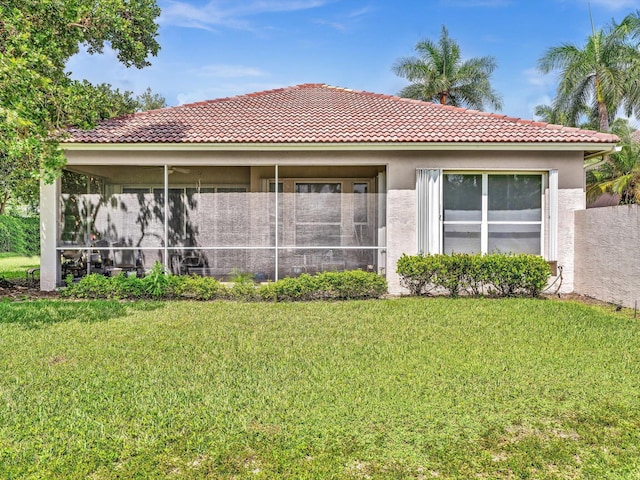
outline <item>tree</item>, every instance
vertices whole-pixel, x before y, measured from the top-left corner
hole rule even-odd
[[[556,105],[550,105],[543,104],[535,106],[534,115],[542,121],[546,123],[569,126],[574,126],[569,120],[565,111],[563,111]],[[594,130],[598,130],[598,118],[597,111],[589,110],[585,108],[581,116],[582,121],[577,127],[585,129]]]
[[[137,110],[140,111],[146,111],[163,108],[167,107],[166,99],[161,95],[152,93],[150,86],[144,92],[136,97],[136,102],[138,103]]]
[[[627,70],[627,76],[625,80],[625,114],[629,116],[633,115],[640,116],[640,49],[640,10],[626,16],[619,25],[614,23],[612,26],[622,34],[628,35],[633,41],[632,46],[636,51],[636,55],[632,58],[629,66]]]
[[[475,58],[463,61],[459,45],[450,38],[446,27],[442,26],[441,35],[437,43],[427,39],[418,43],[415,48],[420,57],[401,57],[394,64],[392,68],[396,74],[408,80],[412,83],[400,91],[399,96],[450,105],[484,110],[486,103],[498,110],[502,109],[500,96],[492,89],[490,82],[492,74],[496,67],[496,60],[490,56]]]
[[[0,201],[13,193],[20,195],[19,185],[29,178],[33,184],[37,176],[50,182],[57,176],[66,161],[58,145],[66,126],[73,125],[89,127],[99,120],[129,109],[130,93],[113,92],[107,85],[94,86],[87,82],[73,81],[65,70],[66,63],[84,44],[89,53],[101,53],[108,42],[123,65],[141,68],[149,64],[147,57],[158,53],[156,17],[161,13],[154,0],[4,0],[0,5],[0,160],[4,177],[0,187]]]
[[[598,168],[587,171],[587,199],[590,203],[606,192],[620,195],[620,204],[640,203],[640,144],[638,140],[637,133],[625,119],[617,119],[612,125],[612,130],[620,139],[620,151],[612,154]]]
[[[568,125],[567,119],[565,113],[559,110],[552,105],[542,104],[536,106],[534,111],[534,115],[542,121],[547,123],[561,125]]]
[[[560,81],[553,107],[565,114],[570,125],[577,125],[586,110],[592,109],[597,112],[599,130],[605,132],[609,132],[609,123],[629,94],[629,74],[632,67],[639,59],[638,49],[629,40],[631,19],[625,21],[620,25],[612,24],[608,29],[595,30],[592,26],[592,33],[587,39],[586,44],[582,47],[567,43],[548,49],[538,62],[539,69],[546,74],[558,69]]]
[[[20,135],[20,126],[16,125],[16,129],[11,129],[7,122],[0,122],[0,186],[0,214],[4,214],[9,201],[13,200],[25,205],[36,205],[39,197],[39,180],[40,168],[44,160],[52,163],[48,175],[53,176],[52,166],[64,162],[55,140],[48,138],[40,138],[31,131],[25,130],[24,135]],[[70,106],[63,108],[66,124],[89,128],[101,119],[132,113],[140,106],[132,97],[132,92],[121,92],[107,84],[94,85],[86,81],[71,81],[68,86],[64,102]],[[18,122],[19,118],[11,117],[6,120]],[[42,159],[43,155],[52,155],[51,159]],[[32,123],[25,123],[25,129],[28,125],[38,127]],[[47,133],[43,129],[39,134],[43,135]],[[73,107],[82,105],[82,109]]]

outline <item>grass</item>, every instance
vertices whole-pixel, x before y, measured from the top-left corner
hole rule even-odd
[[[640,478],[640,323],[626,316],[571,302],[531,300],[405,299],[333,303],[268,304],[173,302],[79,302],[45,301],[0,303],[0,474],[0,478],[347,478],[536,478]]]
[[[39,268],[40,264],[40,258],[36,256],[34,257],[27,257],[11,253],[0,253],[0,278],[11,279],[20,278],[24,279],[28,269],[33,268]]]

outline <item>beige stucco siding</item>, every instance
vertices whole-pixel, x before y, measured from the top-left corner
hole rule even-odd
[[[519,170],[546,171],[556,168],[559,172],[559,189],[576,188],[584,188],[584,178],[582,152],[533,152],[469,151],[430,151],[428,152],[412,152],[408,154],[399,154],[389,159],[388,190],[401,189],[414,189],[416,180],[416,169],[421,168],[427,169],[476,170]]]
[[[574,292],[575,262],[575,243],[576,239],[575,230],[575,212],[585,209],[585,192],[581,189],[559,189],[558,194],[558,266],[562,266],[562,282],[561,293]]]
[[[406,190],[394,189],[387,192],[387,248],[386,252],[387,266],[387,278],[389,285],[389,292],[393,294],[406,293],[400,288],[399,278],[396,272],[396,264],[402,253],[411,254],[417,253],[417,240],[416,236],[417,230],[417,206],[415,190]]]
[[[640,302],[640,256],[636,253],[640,242],[640,205],[625,205],[612,207],[594,208],[575,213],[576,228],[575,259],[576,263],[575,282],[575,292],[635,309]]]

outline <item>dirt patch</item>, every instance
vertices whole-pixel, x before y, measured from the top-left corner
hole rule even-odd
[[[59,298],[58,292],[45,292],[40,290],[39,285],[39,281],[32,282],[25,279],[6,279],[0,276],[0,300],[8,299],[16,301],[40,299],[45,298]]]

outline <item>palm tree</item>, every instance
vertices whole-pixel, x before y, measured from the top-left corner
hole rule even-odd
[[[601,195],[607,192],[619,195],[621,204],[640,203],[640,142],[638,136],[638,132],[634,130],[626,119],[617,119],[612,125],[612,130],[620,139],[620,151],[610,155],[608,159],[597,168],[587,171],[587,201],[591,203]]]
[[[625,112],[628,117],[635,114],[636,118],[640,113],[640,50],[637,50],[640,46],[638,42],[640,39],[640,10],[626,16],[620,24],[613,24],[613,28],[617,29],[621,34],[628,35],[635,43],[631,46],[635,48],[636,54],[632,59],[627,72],[625,98]]]
[[[415,48],[420,57],[401,57],[394,64],[392,68],[396,74],[412,82],[398,94],[403,97],[483,110],[485,102],[497,110],[501,110],[501,100],[499,96],[492,88],[490,84],[490,77],[496,67],[496,62],[493,57],[487,56],[462,61],[459,45],[449,37],[446,26],[442,26],[442,33],[437,43],[427,39],[418,43]]]
[[[559,109],[557,105],[540,104],[535,107],[534,114],[539,120],[547,123],[568,126],[573,126],[572,122],[569,121],[565,112]],[[581,117],[581,123],[577,126],[582,129],[597,130],[598,128],[598,118],[597,111],[595,111],[584,108]]]
[[[629,41],[629,29],[628,22],[620,25],[614,24],[606,30],[596,30],[592,28],[592,32],[583,48],[567,43],[549,49],[538,62],[539,69],[544,73],[549,73],[554,70],[560,70],[560,81],[553,107],[566,114],[568,122],[572,125],[578,124],[586,109],[596,110],[600,132],[608,132],[610,119],[617,111],[628,96],[628,86],[629,70],[638,58],[638,50]]]
[[[565,113],[559,110],[552,105],[540,104],[535,107],[534,114],[537,118],[546,123],[562,125],[567,125],[567,119]]]

